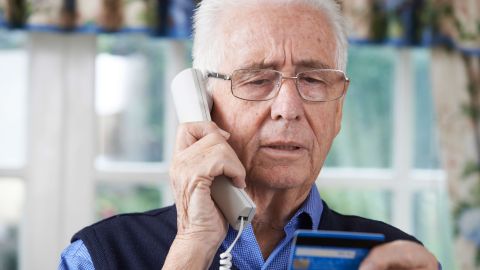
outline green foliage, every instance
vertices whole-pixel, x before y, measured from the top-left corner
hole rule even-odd
[[[471,204],[463,201],[460,201],[460,202],[456,204],[453,210],[453,219],[458,221],[462,213],[466,210],[471,208]],[[454,233],[455,235],[459,235],[460,231],[459,230],[458,223],[456,222],[454,222],[455,226],[454,227]]]
[[[373,1],[371,9],[372,14],[373,14],[370,27],[371,31],[371,36],[373,40],[378,41],[384,40],[387,34],[388,30],[388,18],[382,3],[381,1]]]
[[[474,82],[469,82],[467,88],[467,90],[470,96],[476,95],[478,91],[475,87]]]
[[[97,203],[96,201],[97,215],[100,218],[104,218],[118,213],[139,212],[145,211],[159,207],[161,203],[161,193],[157,187],[146,186],[136,185],[138,186],[124,185],[118,185],[114,186],[108,185],[100,185],[97,189]]]
[[[459,33],[461,38],[464,38],[465,34],[465,32],[463,26],[458,18],[454,18],[454,25],[456,29],[457,29]]]
[[[27,18],[32,15],[33,11],[33,2],[29,1],[26,1],[25,8],[26,6],[26,18]]]
[[[475,262],[477,266],[480,265],[480,248],[478,248],[476,249],[475,258]]]
[[[474,197],[473,195],[474,199],[473,205],[478,206],[476,207],[480,206],[480,184],[478,184],[474,187],[473,191]],[[480,174],[477,174],[477,182],[480,183]]]
[[[480,118],[480,108],[472,106],[469,104],[462,104],[462,109],[463,113],[469,117],[474,122],[479,120]]]
[[[7,0],[9,4],[10,7],[7,15],[9,27],[15,28],[19,28],[24,26],[27,19],[28,14],[27,9],[27,5],[26,0]]]
[[[466,164],[462,174],[463,179],[464,178],[466,178],[474,174],[480,174],[480,164],[475,162],[471,162],[471,161]]]
[[[464,40],[476,40],[478,33],[468,32],[460,21],[456,16],[454,19],[453,17],[453,22],[455,27],[459,33],[461,39]]]
[[[425,4],[423,9],[420,12],[420,20],[422,27],[427,28],[432,28],[436,34],[440,27],[440,20],[446,18],[453,18],[453,8],[450,3],[438,3],[438,1],[428,0]]]
[[[148,1],[147,2],[147,10],[145,14],[144,15],[144,19],[147,23],[147,25],[153,29],[157,28],[160,20],[156,14],[158,9],[157,6],[159,4],[158,1],[154,1],[150,0]]]

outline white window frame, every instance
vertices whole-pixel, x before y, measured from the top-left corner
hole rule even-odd
[[[103,163],[96,160],[96,119],[94,102],[95,84],[95,58],[97,54],[96,37],[92,35],[29,33],[29,58],[30,66],[28,104],[29,108],[27,162],[24,168],[0,168],[0,177],[11,177],[25,179],[27,196],[20,235],[20,269],[54,269],[58,266],[60,252],[66,247],[73,233],[94,221],[94,200],[95,186],[99,183],[118,183],[160,185],[165,188],[163,205],[174,202],[167,185],[169,161],[173,151],[177,121],[171,102],[165,102],[165,123],[167,132],[164,144],[166,162],[154,164],[136,163]],[[409,233],[413,233],[412,206],[414,192],[445,190],[445,174],[440,170],[417,170],[413,168],[412,156],[413,146],[413,81],[410,69],[410,52],[402,49],[397,68],[396,81],[394,98],[393,169],[324,168],[317,181],[319,187],[370,189],[390,191],[393,196],[393,224]],[[175,74],[184,68],[184,49],[181,42],[171,44],[172,51],[167,62],[169,66],[165,89]],[[165,100],[171,100],[169,91],[165,91]]]
[[[23,178],[25,169],[23,167],[19,168],[1,168],[0,166],[0,177],[5,178]]]
[[[437,191],[444,192],[446,187],[445,182],[446,176],[443,170],[415,169],[413,160],[414,132],[415,92],[413,75],[411,70],[412,52],[407,49],[399,49],[397,58],[393,102],[393,156],[393,165],[390,169],[328,168],[323,169],[317,182],[319,187],[352,188],[360,190],[367,189],[383,190],[391,193],[393,197],[392,206],[392,224],[408,233],[413,234],[413,201],[415,193],[423,191]]]

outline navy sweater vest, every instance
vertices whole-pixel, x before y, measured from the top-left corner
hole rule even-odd
[[[73,236],[72,242],[81,239],[86,246],[91,256],[96,270],[136,269],[140,270],[161,269],[177,231],[176,220],[176,210],[175,205],[143,213],[137,213],[117,215],[94,224],[83,229]],[[318,230],[329,230],[380,233],[384,234],[387,242],[400,239],[418,242],[415,238],[385,223],[354,216],[342,215],[332,210],[323,202],[324,207]],[[210,269],[219,269],[219,254],[224,251],[220,248],[214,258]],[[308,223],[301,227],[308,228]]]

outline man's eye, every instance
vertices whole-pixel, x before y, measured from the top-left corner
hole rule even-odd
[[[327,84],[327,82],[321,78],[305,77],[301,79],[303,80],[303,81],[310,84]]]
[[[255,79],[257,80],[252,80],[248,82],[248,84],[258,86],[267,85],[271,83],[271,81],[267,79]]]

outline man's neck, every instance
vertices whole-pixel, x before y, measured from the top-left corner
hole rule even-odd
[[[247,187],[247,192],[255,203],[257,207],[256,213],[252,222],[252,226],[258,243],[262,252],[263,257],[266,260],[276,246],[285,236],[284,229],[285,226],[303,203],[307,197],[311,189],[311,185],[307,185],[298,188],[282,190],[258,187]]]

